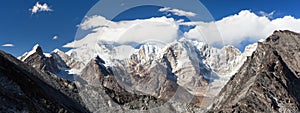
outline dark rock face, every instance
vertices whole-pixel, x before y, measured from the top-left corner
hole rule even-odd
[[[65,61],[68,61],[64,58],[67,58],[65,54],[64,54],[60,51],[52,52],[50,56],[46,57],[43,52],[42,48],[40,46],[36,45],[32,50],[32,54],[28,55],[26,55],[20,58],[25,63],[31,66],[39,71],[41,71],[46,74],[38,76],[37,77],[48,84],[49,85],[71,98],[77,102],[82,104],[80,96],[79,96],[77,87],[74,82],[73,82],[65,78],[71,78],[74,76],[72,75],[68,75],[67,72],[63,72],[62,68],[67,68],[69,67],[66,63]],[[66,76],[72,76],[70,77],[63,78],[62,76],[58,76],[58,73],[65,73]],[[78,65],[80,64],[78,63],[74,63]],[[67,60],[69,61],[71,61],[71,60]]]
[[[18,60],[12,56],[0,51],[0,104],[0,112],[41,112],[45,113],[50,112],[90,112],[86,108],[81,105],[74,100],[64,94],[57,89],[53,87],[55,84],[59,87],[58,82],[51,82],[50,76],[40,71],[35,69],[28,65]]]
[[[63,63],[68,67],[74,69],[81,69],[79,68],[84,67],[84,64],[81,62],[75,60],[68,55],[63,52],[59,50],[55,50],[52,54],[52,56],[57,56],[56,59],[57,59]]]
[[[97,112],[99,110],[106,110],[110,112],[131,112],[137,110],[134,112],[146,110],[153,112],[152,110],[159,110],[155,112],[175,112],[179,108],[173,108],[176,106],[172,106],[170,102],[173,102],[177,104],[181,107],[186,107],[184,103],[188,103],[185,101],[191,101],[192,95],[183,88],[178,86],[175,82],[168,80],[164,79],[163,84],[158,93],[161,95],[152,95],[148,93],[137,90],[136,87],[132,87],[127,85],[124,85],[124,81],[120,80],[116,80],[119,78],[111,72],[111,67],[104,66],[103,62],[98,56],[90,61],[82,71],[80,77],[87,82],[82,82],[82,86],[78,89],[84,103],[86,104],[87,108],[93,112]],[[141,80],[144,85],[145,88],[148,84],[144,80],[147,78],[142,77],[136,80]],[[182,112],[187,112],[188,108],[181,108]],[[151,81],[152,77],[147,81]],[[192,107],[190,107],[190,108],[192,112]],[[153,76],[152,74],[148,76]],[[132,80],[133,78],[129,78]],[[176,90],[178,91],[176,94]],[[155,85],[155,83],[152,84]]]
[[[219,95],[215,101],[210,111],[211,112],[266,112],[270,113],[283,112],[292,113],[299,112],[300,108],[300,78],[299,74],[300,64],[300,34],[288,31],[277,31],[268,38],[267,38],[265,42],[259,43],[257,49],[250,58],[249,56],[247,60],[244,64],[240,69],[230,80],[221,91]]]
[[[100,57],[96,57],[96,58],[91,60],[82,71],[80,78],[76,79],[82,79],[87,82],[82,82],[82,87],[79,88],[80,90],[81,97],[87,108],[91,110],[91,112],[99,112],[97,111],[105,109],[110,112],[123,112],[133,110],[148,110],[152,108],[158,107],[164,104],[165,102],[164,100],[156,98],[156,97],[140,93],[135,93],[126,91],[122,86],[121,87],[112,72],[110,68],[104,66],[104,62]],[[96,91],[98,93],[92,93]],[[76,80],[79,81],[81,80]]]
[[[271,37],[267,39],[267,44],[273,45],[272,46],[272,48],[276,49],[278,53],[278,55],[282,57],[282,59],[295,75],[299,78],[300,76],[300,41],[299,34],[293,32],[285,31],[276,31]]]
[[[19,59],[23,61],[25,63],[35,68],[44,72],[49,73],[53,75],[58,76],[58,78],[62,78],[67,80],[72,81],[74,80],[73,74],[69,74],[67,70],[70,70],[71,68],[76,69],[83,67],[83,63],[76,61],[61,51],[59,50],[52,51],[51,54],[47,55],[44,54],[42,48],[38,45],[36,45],[33,49],[33,50],[26,54],[25,54],[20,58]]]
[[[63,62],[57,54],[53,54],[52,57],[49,58],[44,55],[41,47],[37,45],[37,46],[33,48],[36,49],[31,51],[36,51],[30,55],[28,55],[28,57],[24,59],[24,62],[33,67],[39,70],[45,71],[45,72],[47,71],[52,73],[56,73],[60,71],[59,67],[67,67],[65,63],[60,63],[59,61]],[[60,59],[55,59],[55,58],[59,58]]]

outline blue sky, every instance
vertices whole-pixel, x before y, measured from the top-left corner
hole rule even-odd
[[[48,5],[53,11],[45,12],[38,12],[34,14],[29,10],[36,4],[37,0],[0,0],[0,12],[2,15],[0,18],[0,45],[7,44],[13,44],[15,47],[8,47],[0,46],[0,50],[3,50],[16,56],[20,56],[25,52],[30,50],[35,44],[40,44],[47,53],[57,48],[67,51],[62,46],[67,43],[73,41],[76,34],[77,27],[91,7],[95,5],[100,0],[40,0],[39,3],[47,3]],[[279,18],[288,15],[290,15],[296,18],[300,18],[300,1],[296,0],[283,1],[281,0],[253,0],[249,1],[233,0],[228,1],[210,0],[200,0],[203,4],[210,12],[215,19],[219,20],[227,16],[239,13],[242,10],[246,9],[258,14],[260,10],[268,13],[275,11],[273,18]],[[166,15],[153,8],[144,7],[143,10],[137,9],[124,13],[115,18],[115,21],[135,19],[138,18],[147,18],[153,16],[161,16]],[[59,39],[53,40],[54,35]]]

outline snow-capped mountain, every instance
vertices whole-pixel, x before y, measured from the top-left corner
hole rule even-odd
[[[226,46],[220,49],[211,46],[203,42],[192,40],[186,39],[182,39],[163,46],[152,43],[147,43],[141,44],[138,48],[128,45],[119,45],[115,46],[101,41],[94,46],[84,46],[73,49],[66,53],[73,58],[86,64],[92,59],[98,55],[107,63],[104,65],[113,67],[116,66],[120,66],[128,71],[132,68],[131,70],[136,70],[135,74],[139,74],[139,76],[144,76],[147,69],[154,66],[153,62],[157,65],[165,65],[165,68],[168,69],[169,73],[174,74],[174,78],[176,79],[177,83],[183,86],[190,87],[189,89],[193,89],[193,87],[200,86],[207,84],[203,81],[210,82],[210,79],[214,78],[218,78],[226,76],[228,78],[235,73],[238,68],[242,65],[248,55],[249,56],[255,50],[256,44],[250,45],[246,48],[244,53],[242,53],[237,49],[232,46]],[[199,80],[203,82],[201,83],[193,80]],[[145,69],[139,68],[141,67]]]
[[[39,70],[45,71],[46,72],[50,72],[62,78],[64,78],[73,81],[74,79],[72,70],[78,70],[82,67],[84,66],[82,62],[76,61],[72,58],[63,52],[57,49],[50,53],[43,53],[43,51],[41,47],[38,44],[34,46],[31,51],[27,52],[18,58],[20,60],[26,63]]]
[[[230,78],[240,67],[246,59],[256,48],[257,43],[246,47],[244,54],[232,46],[226,46],[220,49],[203,42],[183,38],[168,44],[164,44],[152,42],[147,42],[137,45],[124,44],[122,45],[103,41],[99,41],[93,46],[87,44],[73,49],[65,53],[57,49],[50,53],[44,53],[39,45],[34,46],[32,51],[26,53],[22,56],[18,58],[26,63],[46,72],[50,72],[60,77],[73,81],[76,74],[75,80],[81,84],[95,87],[100,85],[107,88],[118,92],[123,91],[129,92],[135,94],[143,94],[152,96],[160,99],[167,100],[176,97],[172,102],[177,102],[188,103],[192,102],[192,96],[209,98],[211,101]],[[210,101],[201,104],[201,100],[196,99],[194,103],[200,106],[207,106]],[[99,108],[100,106],[86,102],[85,105],[93,109]],[[85,95],[90,93],[85,91]],[[85,99],[90,100],[89,98],[84,97]]]
[[[56,49],[51,54],[43,54],[38,45],[35,46],[32,51],[26,53],[21,57],[18,58],[27,63],[31,57],[36,56],[42,57],[40,62],[47,62],[48,59],[53,59],[51,63],[49,63],[50,67],[55,67],[55,69],[51,69],[50,72],[56,73],[62,70],[66,71],[67,70],[74,74],[80,74],[80,71],[94,58],[98,55],[102,59],[106,62],[104,65],[110,67],[116,67],[121,68],[129,74],[135,74],[142,77],[150,73],[149,69],[158,65],[161,65],[160,69],[164,69],[163,75],[167,75],[180,85],[185,87],[192,92],[197,92],[192,90],[202,86],[208,85],[208,83],[223,77],[229,78],[243,63],[247,56],[249,56],[255,48],[256,44],[250,45],[246,48],[244,53],[242,53],[237,49],[232,46],[226,46],[220,49],[211,46],[203,42],[186,39],[182,39],[163,46],[152,43],[148,43],[142,44],[139,48],[135,48],[129,45],[120,45],[116,46],[100,41],[95,47],[91,46],[84,46],[73,49],[65,53]]]

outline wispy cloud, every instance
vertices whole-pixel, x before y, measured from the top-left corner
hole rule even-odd
[[[4,44],[1,46],[6,47],[14,47],[14,44]]]
[[[176,15],[181,16],[193,17],[196,16],[196,13],[191,12],[178,9],[172,9],[168,7],[163,7],[165,8],[160,8],[159,11],[162,12],[170,12]]]
[[[56,40],[60,37],[56,36],[55,36],[51,39]]]
[[[262,16],[264,16],[268,18],[272,19],[274,14],[275,14],[276,11],[273,11],[269,13],[267,13],[263,11],[261,11],[257,12]]]
[[[52,11],[54,10],[50,8],[47,4],[48,3],[40,4],[39,2],[35,2],[37,3],[32,7],[33,8],[28,10],[30,10],[32,14],[34,14],[38,12],[47,12]]]

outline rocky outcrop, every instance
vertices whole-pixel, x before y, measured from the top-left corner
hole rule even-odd
[[[69,68],[69,67],[60,56],[58,50],[56,50],[47,56],[43,52],[42,48],[38,45],[35,45],[31,51],[25,54],[18,59],[22,60],[22,61],[30,66],[31,66],[39,71],[41,71],[46,74],[38,76],[37,77],[51,86],[57,90],[68,96],[70,98],[84,106],[81,99],[80,95],[78,94],[78,90],[76,85],[73,81],[73,75],[69,74],[64,70]]]
[[[19,59],[21,60],[29,65],[30,65],[35,68],[39,70],[45,71],[45,72],[47,71],[52,73],[56,73],[60,71],[60,68],[67,67],[65,63],[57,56],[55,54],[54,57],[48,57],[45,56],[42,49],[39,45],[35,45],[31,51],[26,54],[25,54]],[[60,59],[54,58],[56,57],[57,57]]]
[[[82,62],[74,60],[73,58],[61,51],[57,49],[55,50],[51,53],[53,55],[51,56],[56,56],[56,59],[61,59],[69,68],[74,69],[80,69],[84,67],[84,64]]]
[[[53,65],[57,63],[52,59],[47,58],[44,54],[42,49],[39,45],[35,45],[32,50],[33,51],[28,52],[28,53],[23,55],[20,59],[21,60],[35,68],[39,70],[47,71],[55,73],[59,71],[59,68],[55,65]]]
[[[86,108],[81,105],[74,100],[64,94],[49,84],[52,82],[45,80],[51,75],[47,75],[47,74],[35,69],[28,65],[18,60],[12,56],[1,51],[0,52],[0,104],[0,108],[1,112],[46,112],[44,113],[51,112],[90,112]],[[38,54],[42,52],[37,52]],[[39,64],[35,66],[40,66]]]
[[[19,58],[20,60],[37,69],[42,71],[52,73],[53,75],[57,75],[58,77],[66,79],[72,81],[74,80],[73,74],[76,74],[69,71],[72,69],[73,70],[79,70],[84,67],[84,64],[82,62],[76,61],[66,54],[61,51],[57,49],[52,52],[49,54],[43,53],[43,52],[42,48],[38,45],[35,45],[31,51],[26,53],[20,57]]]
[[[132,89],[125,88],[123,83],[116,78],[110,67],[105,67],[104,64],[105,62],[98,56],[91,60],[82,71],[80,78],[76,79],[82,79],[86,82],[81,82],[80,90],[79,94],[81,95],[83,101],[88,108],[93,112],[97,112],[101,110],[105,110],[111,112],[138,112],[136,110],[140,111],[160,108],[168,110],[173,109],[169,103],[165,102],[169,101],[164,98],[158,98],[158,96],[152,96],[146,92],[140,92],[134,88]],[[79,81],[81,80],[76,80]],[[164,90],[166,89],[161,89]]]
[[[275,31],[274,34],[269,37],[263,42],[259,42],[255,51],[247,60],[244,64],[239,70],[230,80],[221,91],[219,95],[215,101],[210,111],[211,112],[265,112],[274,113],[279,112],[294,113],[300,111],[300,84],[299,71],[300,67],[299,63],[300,53],[300,34],[295,33],[290,31]]]
[[[185,40],[180,43],[176,43],[172,45],[165,50],[165,53],[163,58],[167,59],[162,61],[168,62],[164,64],[170,64],[170,68],[172,69],[172,72],[178,79],[177,83],[181,86],[182,86],[194,92],[195,91],[191,90],[197,87],[202,87],[207,85],[208,81],[204,79],[204,76],[209,75],[211,71],[203,62],[204,59],[201,58],[201,52],[193,45],[187,41],[185,41]]]
[[[165,78],[164,73],[159,72],[160,68],[155,66],[150,68],[149,75],[141,76],[134,76],[134,74],[124,74],[125,71],[122,70],[117,67],[112,68],[104,66],[104,61],[98,56],[91,60],[82,71],[80,76],[77,81],[83,81],[79,79],[83,79],[84,82],[81,82],[81,86],[79,86],[79,92],[85,105],[93,112],[100,110],[106,110],[110,112],[135,112],[142,111],[146,110],[150,112],[173,112],[177,111],[188,112],[197,111],[198,109],[193,108],[190,104],[193,98],[191,94],[171,80]],[[128,77],[130,79],[122,78],[119,75]],[[124,79],[129,80],[124,82]]]
[[[97,57],[93,59],[88,63],[87,64],[83,70],[81,72],[80,77],[85,80],[88,84],[98,86],[102,84],[103,84],[103,80],[106,76],[111,75],[112,75],[112,74],[111,70],[110,72],[108,67],[107,69],[104,65],[105,62],[98,56]]]

